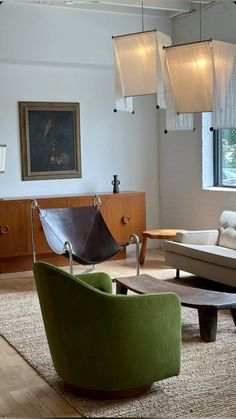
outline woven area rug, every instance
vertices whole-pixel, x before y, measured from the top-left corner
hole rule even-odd
[[[69,392],[54,370],[48,348],[41,316],[37,295],[35,291],[27,291],[0,295],[0,333],[35,369],[47,382],[84,416],[89,417],[177,417],[184,416],[207,417],[211,416],[220,417],[236,417],[236,331],[233,320],[229,312],[219,312],[217,341],[213,343],[206,343],[200,340],[197,311],[192,309],[182,308],[182,325],[183,335],[182,358],[182,370],[180,375],[154,384],[151,392],[139,397],[130,399],[101,401],[82,398]]]

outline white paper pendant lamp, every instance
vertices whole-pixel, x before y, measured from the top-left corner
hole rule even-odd
[[[176,110],[178,113],[207,112],[212,111],[213,107],[213,65],[212,46],[211,41],[203,41],[201,42],[172,46],[165,49],[166,53],[167,68],[169,73],[170,81],[175,101]]]
[[[131,97],[141,95],[153,94],[157,92],[157,47],[156,30],[154,31],[149,31],[113,37],[113,41],[115,61],[115,65],[119,82],[121,87],[120,89],[123,97]]]

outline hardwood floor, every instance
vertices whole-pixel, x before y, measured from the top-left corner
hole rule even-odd
[[[39,376],[36,372],[4,339],[0,337],[0,417],[80,417],[83,416],[68,403]],[[9,274],[0,274],[0,293],[20,292],[22,291],[35,289],[32,271]],[[127,259],[119,261],[106,262],[98,266],[99,270],[109,273],[111,277],[131,275],[135,275],[135,259],[133,254],[128,254]],[[155,276],[157,269],[166,269],[163,260],[163,253],[160,251],[148,251],[145,263],[142,267],[141,273],[148,273]],[[83,269],[77,268],[75,272],[79,272]]]
[[[49,386],[28,364],[2,337],[0,340],[0,358],[1,362],[0,373],[0,416],[3,417],[64,417],[80,417],[81,415],[74,409]]]
[[[76,410],[38,375],[36,371],[18,354],[16,350],[12,347],[0,336],[0,417],[81,417],[80,413]],[[31,271],[11,274],[0,274],[0,293],[8,293],[24,291],[35,289],[33,277]]]

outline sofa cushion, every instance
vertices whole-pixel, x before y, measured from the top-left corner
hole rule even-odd
[[[235,269],[236,269],[236,250],[220,246],[204,245],[198,245],[177,243],[172,241],[164,241],[164,247],[165,251],[168,251],[200,260],[210,263]]]
[[[219,237],[219,230],[214,229],[216,230],[188,230],[184,232],[177,232],[175,240],[177,242],[188,244],[209,245],[218,245]]]
[[[234,211],[223,211],[223,212],[220,217],[219,224],[219,232],[220,230],[219,239],[219,246],[220,246],[232,249],[236,249],[236,212]]]

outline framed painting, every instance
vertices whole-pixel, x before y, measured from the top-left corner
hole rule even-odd
[[[61,102],[19,102],[20,135],[21,143],[22,180],[32,180],[53,179],[81,177],[81,158],[80,135],[80,107],[79,103]]]

